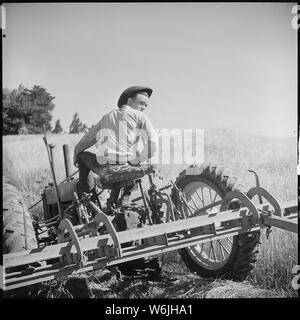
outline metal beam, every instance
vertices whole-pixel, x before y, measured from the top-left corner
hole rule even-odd
[[[9,290],[15,288],[55,279],[66,275],[99,269],[140,258],[180,249],[202,243],[213,241],[247,232],[252,232],[270,226],[280,228],[297,233],[298,209],[296,201],[280,204],[285,217],[273,216],[274,208],[269,203],[256,206],[260,219],[253,219],[251,212],[247,207],[231,210],[221,211],[213,216],[197,216],[186,219],[124,231],[117,233],[117,242],[114,236],[109,234],[80,239],[76,244],[81,247],[77,249],[72,241],[36,249],[3,255],[5,273],[4,290]],[[75,260],[65,259],[57,263],[36,268],[31,268],[24,271],[12,272],[10,268],[23,265],[29,265],[35,262],[75,255],[79,251],[83,254],[88,253],[84,265],[79,265]],[[122,248],[122,244],[138,240],[145,239],[144,244],[134,247]],[[161,241],[164,236],[166,241]]]
[[[272,215],[270,216],[262,216],[262,220],[263,224],[270,226],[276,227],[282,229],[296,233],[298,232],[298,219],[297,215],[294,219],[288,219],[277,216]]]

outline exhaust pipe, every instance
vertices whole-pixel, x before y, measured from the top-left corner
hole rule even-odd
[[[66,180],[69,181],[71,177],[71,163],[70,159],[69,146],[68,144],[64,144],[63,146],[63,150],[64,160],[65,168]]]

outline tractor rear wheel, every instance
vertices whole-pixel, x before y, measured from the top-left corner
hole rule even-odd
[[[3,252],[4,254],[37,248],[38,247],[34,229],[32,224],[32,220],[30,215],[24,203],[22,196],[14,186],[4,181],[3,186]]]
[[[214,277],[222,277],[226,279],[241,281],[245,279],[254,267],[257,260],[260,235],[260,231],[255,231],[204,243],[178,250],[184,262],[191,272],[195,272],[205,278]],[[186,198],[187,202],[194,211],[224,198],[228,192],[237,190],[245,193],[246,189],[240,182],[240,180],[229,172],[229,170],[222,167],[205,164],[200,167],[194,166],[182,171],[176,180],[176,186],[181,189]],[[227,204],[226,209],[231,209],[240,207],[240,203],[236,201],[232,201]],[[178,200],[176,190],[173,189],[171,196],[174,204],[178,209]],[[219,211],[221,205],[220,204],[212,209]],[[207,216],[207,210],[202,214]],[[194,215],[190,212],[190,216]]]

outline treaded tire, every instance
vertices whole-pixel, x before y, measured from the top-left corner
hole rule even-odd
[[[213,277],[214,278],[220,277],[232,280],[243,281],[249,274],[255,265],[259,251],[260,230],[255,232],[242,234],[234,236],[233,239],[232,250],[226,263],[218,269],[213,270],[203,267],[203,264],[199,264],[191,258],[188,248],[178,250],[184,262],[191,272],[194,272],[205,278]],[[204,164],[201,166],[190,166],[191,169],[197,167],[199,171],[196,175],[186,175],[186,169],[182,171],[175,181],[178,188],[182,189],[190,183],[198,181],[207,184],[215,189],[223,199],[228,192],[236,190],[246,193],[246,189],[244,185],[241,184],[240,180],[236,177],[227,169],[223,167],[209,164]],[[174,187],[171,193],[171,197],[175,206],[177,206],[178,201]],[[228,208],[233,208],[233,205],[241,206],[236,200],[235,203],[228,204]]]
[[[6,182],[3,182],[3,252],[4,254],[37,248],[38,247],[33,226],[31,217],[24,203],[22,196],[14,186]],[[27,234],[25,243],[25,235],[24,220],[23,209],[25,214],[26,228],[26,232]]]

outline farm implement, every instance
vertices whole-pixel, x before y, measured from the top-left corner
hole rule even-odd
[[[56,279],[69,275],[107,268],[119,275],[133,277],[140,273],[159,275],[161,268],[159,254],[177,250],[189,270],[198,274],[202,277],[220,277],[241,281],[246,278],[254,267],[257,259],[261,231],[265,228],[268,236],[274,226],[297,234],[298,208],[297,200],[284,203],[280,203],[266,190],[259,185],[258,177],[254,171],[257,185],[247,190],[228,169],[210,164],[193,165],[182,171],[175,181],[170,181],[166,186],[159,188],[155,185],[156,169],[149,165],[107,165],[104,171],[94,176],[95,186],[91,193],[85,193],[79,197],[77,187],[78,181],[70,171],[69,147],[64,144],[64,152],[66,179],[60,184],[56,183],[52,154],[53,146],[49,146],[45,136],[45,140],[54,182],[46,187],[42,194],[44,221],[32,221],[19,193],[13,186],[4,183],[3,194],[3,234],[4,244],[2,289],[5,291]],[[140,192],[140,196],[134,199],[127,205],[122,204],[119,200],[123,190],[127,185],[134,185]],[[143,178],[149,178],[147,191],[142,182]],[[110,195],[103,201],[104,190]]]

